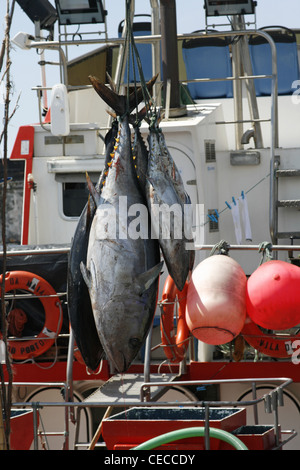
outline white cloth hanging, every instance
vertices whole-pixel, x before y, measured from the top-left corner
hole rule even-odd
[[[236,239],[237,244],[241,244],[242,240],[242,234],[241,221],[240,219],[239,204],[237,199],[231,206],[231,211],[233,219],[234,226]]]
[[[244,231],[245,240],[250,241],[252,241],[252,234],[250,220],[247,199],[245,194],[243,194],[239,199],[241,206],[242,217],[243,221]]]

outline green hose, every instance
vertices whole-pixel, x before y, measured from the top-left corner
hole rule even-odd
[[[203,437],[205,434],[205,427],[192,427],[190,428],[180,429],[166,433],[162,435],[153,438],[143,443],[132,449],[133,450],[151,450],[162,445],[181,439],[193,437]],[[235,436],[226,431],[220,429],[214,428],[209,428],[209,435],[210,437],[219,439],[228,443],[232,446],[237,450],[249,450],[242,441]]]

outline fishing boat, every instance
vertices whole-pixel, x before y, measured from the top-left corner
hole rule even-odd
[[[3,250],[1,259],[6,261],[5,289],[8,317],[8,347],[13,369],[13,409],[31,409],[33,433],[30,449],[106,449],[111,450],[154,449],[183,451],[238,449],[243,450],[300,449],[300,405],[299,328],[298,297],[300,236],[299,154],[299,31],[271,25],[261,29],[256,28],[256,6],[253,0],[220,1],[206,0],[199,7],[205,17],[206,29],[186,34],[176,34],[176,1],[149,1],[150,14],[142,19],[135,15],[134,1],[126,1],[127,12],[113,38],[107,38],[106,18],[117,13],[106,9],[104,1],[36,1],[33,8],[26,2],[18,0],[19,5],[34,23],[35,33],[17,33],[12,42],[26,54],[38,50],[41,69],[59,66],[61,80],[49,90],[45,84],[34,86],[39,112],[39,123],[25,122],[19,129],[8,163],[8,215],[13,221],[8,228],[7,252]],[[88,198],[86,172],[95,184],[105,166],[105,137],[113,122],[106,105],[96,94],[88,78],[91,74],[109,86],[108,74],[121,91],[135,90],[158,73],[153,90],[153,102],[162,112],[160,127],[191,201],[195,255],[194,268],[183,297],[170,281],[166,266],[161,274],[156,313],[149,334],[137,357],[125,373],[116,373],[104,357],[96,371],[88,368],[75,341],[68,315],[67,280],[69,252],[79,218]],[[126,32],[131,27],[141,65],[132,62]],[[149,130],[144,120],[139,128],[146,143]],[[47,62],[48,51],[57,51],[56,64]],[[68,50],[76,47],[76,58],[69,59]],[[23,439],[13,446],[22,449]]]

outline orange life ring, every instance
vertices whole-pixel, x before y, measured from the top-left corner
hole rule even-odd
[[[172,363],[178,363],[182,361],[185,356],[188,344],[189,330],[185,318],[185,310],[188,285],[187,281],[182,291],[179,291],[170,275],[169,274],[164,286],[161,303],[162,309],[160,324],[162,345],[166,356],[170,361]],[[176,300],[176,296],[179,304],[177,326],[177,332],[175,336],[174,313],[174,305]]]
[[[61,304],[56,292],[48,282],[38,275],[24,271],[13,271],[5,273],[5,293],[17,290],[25,290],[36,296],[42,303],[45,313],[45,322],[41,331],[34,339],[28,340],[22,340],[21,338],[13,339],[8,339],[8,350],[12,358],[18,360],[22,360],[39,356],[49,349],[53,344],[62,327],[62,322],[63,318]],[[0,275],[0,282],[2,282],[2,275]]]
[[[261,330],[259,326],[252,321],[249,317],[247,317],[243,328],[241,333],[249,345],[253,347],[258,351],[268,356],[278,358],[287,358],[291,357],[294,351],[293,348],[293,342],[300,339],[300,333],[296,335],[281,334],[279,339],[279,337],[271,333],[266,333]]]

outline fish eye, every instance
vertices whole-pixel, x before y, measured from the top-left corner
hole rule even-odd
[[[140,345],[141,347],[141,342],[139,338],[138,338],[132,337],[134,338],[130,338],[129,343],[130,347],[133,349],[135,349],[139,347]]]

